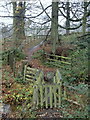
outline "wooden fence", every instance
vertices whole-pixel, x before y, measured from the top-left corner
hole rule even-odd
[[[68,57],[60,56],[52,54],[45,53],[44,51],[38,51],[31,57],[34,58],[42,58],[44,60],[44,64],[50,66],[58,67],[59,68],[64,68],[62,67],[67,66],[66,69],[68,69],[68,67],[72,69],[72,64],[73,66],[72,62],[73,64],[72,59],[73,58]]]
[[[46,57],[46,61],[45,64],[48,65],[58,67],[58,68],[62,68],[64,66],[62,65],[67,65],[71,66],[72,69],[72,59],[68,57],[61,56],[55,55],[51,54],[53,55],[45,53]]]
[[[77,92],[76,91],[78,90],[73,87],[64,85],[64,83],[62,86],[62,78],[60,73],[58,69],[57,69],[52,81],[52,83],[46,83],[44,80],[44,74],[43,72],[39,70],[34,68],[30,68],[30,66],[26,65],[25,64],[24,75],[24,80],[27,81],[32,82],[34,83],[33,90],[33,107],[34,109],[39,108],[52,108],[56,107],[56,108],[60,107],[62,102],[62,98],[77,105],[83,106],[84,103],[86,103],[82,101],[82,96],[84,95],[82,95]],[[71,95],[73,95],[73,99],[72,97]]]
[[[24,81],[32,82],[36,81],[36,77],[37,78],[40,71],[38,69],[29,67],[30,66],[26,65],[24,67],[24,79],[23,77]]]
[[[16,64],[15,51],[13,50],[6,50],[8,51],[4,51],[2,54],[2,58],[3,64],[7,64],[10,65],[11,68],[13,72],[13,73],[15,77],[15,72],[16,66],[15,68]]]

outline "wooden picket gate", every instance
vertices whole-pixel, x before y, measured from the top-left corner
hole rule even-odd
[[[58,85],[52,84],[53,85],[49,84],[44,84],[46,85],[38,85],[34,86],[34,92],[33,99],[34,107],[36,108],[40,107],[43,108],[41,107],[47,108],[60,107],[61,103],[61,98],[62,94],[61,89],[61,85],[56,84]]]
[[[37,79],[36,84],[34,84],[33,98],[33,102],[34,108],[43,107],[43,108],[47,108],[60,107],[61,103],[62,93],[62,86],[61,75],[58,69],[57,69],[56,73],[53,79],[53,83],[52,84],[48,83],[45,83],[43,79],[43,72],[41,71]]]

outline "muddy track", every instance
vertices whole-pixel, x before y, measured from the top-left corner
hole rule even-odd
[[[33,53],[40,49],[44,42],[45,41],[41,41],[39,44],[33,47],[28,49],[27,56],[28,56],[27,59],[29,61],[31,61]]]

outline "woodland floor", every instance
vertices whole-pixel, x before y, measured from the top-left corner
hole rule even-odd
[[[2,77],[2,95],[1,97],[5,98],[5,96],[10,94],[11,93],[10,89],[14,89],[18,86],[21,84],[19,84],[13,85],[16,83],[13,76],[13,72],[10,67],[9,65],[3,65],[2,74],[3,72]],[[65,110],[65,108],[61,107],[63,108],[57,109],[40,109],[36,111],[36,117],[37,119],[42,118],[63,118],[64,116],[65,115],[61,112]],[[30,57],[30,50],[29,52],[30,46],[27,44],[25,45],[23,50],[26,55],[27,55],[26,59],[27,59],[29,64],[33,66],[32,67],[40,69],[45,73],[53,71],[56,71],[56,68],[54,68],[48,67],[43,65],[39,59],[30,59],[31,55]],[[68,109],[66,111],[71,114],[73,114],[71,115],[75,114],[74,108],[75,110],[80,109],[81,109],[83,108],[73,103],[70,103],[69,106],[65,107]],[[7,115],[5,116],[3,113],[3,118],[17,118],[19,113],[19,111],[15,111],[17,110],[13,111]],[[22,69],[22,61],[18,61],[16,64],[16,70],[18,71]],[[45,45],[44,48],[45,50],[46,48],[48,53],[49,52],[51,48],[49,47],[51,46],[49,46],[45,48]],[[44,49],[42,48],[41,47],[36,50],[35,51],[35,52],[39,49]],[[32,43],[32,46],[36,45],[34,44],[36,43]],[[9,101],[10,103],[10,100],[6,100]],[[36,44],[37,46],[37,43]]]
[[[14,86],[15,82],[13,75],[13,72],[10,67],[9,65],[3,65],[2,72],[3,73],[2,76],[2,94],[1,98],[5,98],[5,96],[10,94],[11,93],[10,89],[15,89],[18,85],[19,84],[15,85]],[[42,65],[41,61],[37,59],[31,59],[30,61],[30,50],[29,52],[30,46],[27,44],[25,45],[23,50],[26,55],[27,55],[28,63],[29,63],[31,64],[33,68],[37,68],[43,70],[45,74],[46,73],[50,71],[55,71],[56,69],[57,68],[52,68]],[[59,113],[57,109],[53,110],[55,109],[41,109],[36,111],[38,112],[36,116],[37,118],[41,118],[45,117],[46,118],[51,117],[49,118],[57,117],[55,118],[59,117],[62,117],[60,111]],[[3,114],[2,117],[2,119],[6,117],[7,118],[17,118],[18,114],[17,110],[15,113],[15,111],[13,112],[12,110],[12,112],[7,115],[8,114]],[[21,67],[22,65],[22,61],[18,61],[17,63],[16,61],[16,71],[18,71],[22,69]],[[5,44],[4,44],[4,48],[6,48],[6,50],[9,49],[5,47],[6,45],[7,44],[10,44],[8,45],[10,48],[10,45],[11,44],[6,42],[6,44]],[[35,46],[33,44],[33,42],[31,46]],[[7,100],[9,102],[10,100],[11,99]],[[40,48],[39,49],[43,49],[41,48]],[[35,52],[38,50],[37,48],[37,50]]]

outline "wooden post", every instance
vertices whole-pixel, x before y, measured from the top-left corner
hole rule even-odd
[[[13,61],[13,72],[15,78],[16,75],[16,60],[14,56]]]
[[[21,74],[24,75],[24,68],[26,64],[27,66],[28,61],[26,60],[22,60],[22,70]]]
[[[27,65],[25,65],[24,68],[24,78],[23,78],[25,82],[25,76],[26,78],[25,74],[26,76],[26,71]]]

